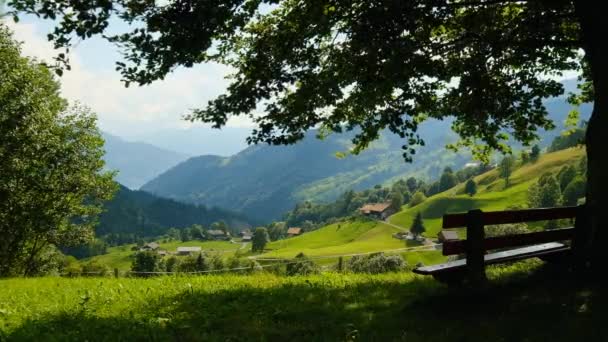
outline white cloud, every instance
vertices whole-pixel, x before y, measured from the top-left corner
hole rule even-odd
[[[156,82],[149,86],[125,88],[120,81],[120,76],[108,62],[101,65],[95,61],[87,60],[83,57],[90,45],[84,44],[75,48],[70,57],[72,71],[66,71],[61,79],[63,96],[72,101],[79,101],[91,107],[98,115],[101,128],[110,132],[127,138],[169,127],[188,127],[193,124],[183,121],[182,117],[189,109],[202,107],[211,99],[220,94],[226,89],[229,82],[223,78],[231,70],[224,66],[216,64],[199,65],[189,69],[181,68],[172,73],[164,80]],[[48,61],[57,53],[45,38],[46,32],[42,32],[36,23],[16,23],[8,22],[9,27],[13,30],[16,39],[23,42],[22,50],[25,55]],[[252,126],[248,118],[234,118],[229,121],[228,126]],[[105,42],[108,56],[115,56],[115,47]],[[103,50],[95,52],[105,54]]]

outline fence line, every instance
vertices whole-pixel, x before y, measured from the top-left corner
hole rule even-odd
[[[226,272],[242,270],[254,270],[256,269],[273,267],[279,265],[287,265],[296,264],[302,261],[294,261],[292,262],[280,262],[272,264],[264,265],[254,265],[228,269],[219,269],[199,271],[177,272],[157,271],[153,272],[133,271],[123,271],[123,274],[201,274],[219,272]],[[92,275],[97,274],[112,273],[110,272],[100,272],[76,272],[73,274],[90,274]],[[60,276],[70,275],[72,273],[61,273]],[[285,261],[287,259],[281,259]]]
[[[376,251],[370,252],[358,253],[346,254],[342,254],[323,256],[307,256],[310,260],[323,259],[329,259],[343,257],[349,257],[356,256],[369,255],[379,253],[392,253],[405,252],[419,250],[430,250],[442,246],[442,244],[434,244],[432,245],[428,245],[412,247],[408,247],[396,249]],[[250,256],[249,259],[259,261],[272,261],[287,260],[284,258],[261,258],[253,256]]]

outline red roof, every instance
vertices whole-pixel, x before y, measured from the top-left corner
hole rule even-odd
[[[290,228],[289,228],[287,232],[288,235],[297,235],[301,234],[302,228],[294,227]]]

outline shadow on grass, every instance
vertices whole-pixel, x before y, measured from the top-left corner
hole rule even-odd
[[[559,279],[564,275],[543,267],[533,274],[494,282],[484,294],[472,294],[445,288],[428,279],[409,282],[372,281],[339,288],[316,283],[306,283],[295,285],[282,285],[265,289],[247,287],[213,292],[186,291],[175,296],[164,298],[140,308],[135,308],[130,316],[120,317],[84,312],[43,317],[26,322],[9,336],[9,340],[64,341],[260,341],[344,341],[348,340],[381,341],[570,341],[578,340],[603,341],[608,340],[604,327],[608,313],[608,293],[599,285],[583,285]]]

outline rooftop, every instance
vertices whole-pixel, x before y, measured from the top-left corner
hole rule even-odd
[[[377,213],[381,213],[385,211],[389,208],[391,204],[390,202],[385,202],[387,203],[369,203],[362,206],[359,210],[364,213],[370,213],[374,212]]]
[[[302,228],[296,227],[292,227],[287,230],[287,234],[296,235],[297,235],[301,234]]]

